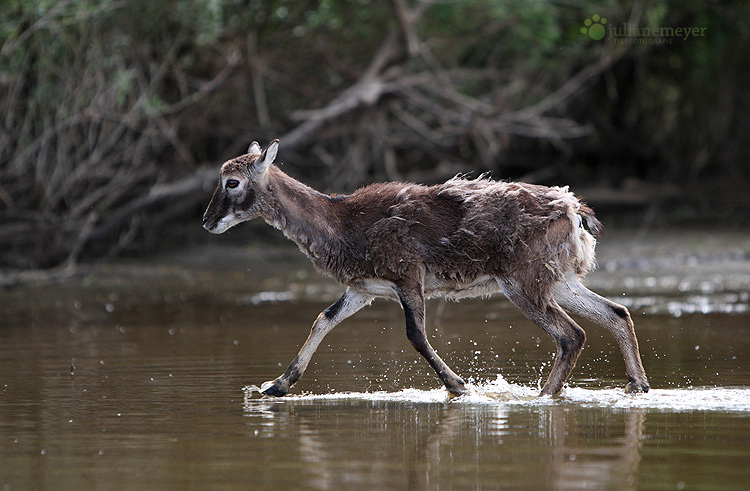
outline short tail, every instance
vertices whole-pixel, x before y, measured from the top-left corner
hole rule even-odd
[[[583,222],[585,227],[594,237],[598,237],[602,234],[603,230],[603,226],[601,222],[596,218],[593,210],[585,204],[581,204],[578,214],[583,218]]]
[[[595,255],[596,237],[602,233],[603,227],[600,221],[596,218],[592,209],[581,202],[577,212],[579,223],[579,231],[577,235],[576,246],[576,256],[577,261],[576,268],[576,274],[583,277],[596,267],[596,257]]]
[[[571,261],[570,266],[577,275],[584,276],[596,267],[595,247],[596,243],[596,237],[600,235],[603,229],[601,222],[596,218],[593,210],[566,188],[550,188],[547,196],[552,199],[549,204],[565,213],[571,225],[569,243],[572,247],[568,250],[571,254]]]

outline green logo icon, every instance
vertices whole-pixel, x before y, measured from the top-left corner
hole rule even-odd
[[[600,17],[597,13],[590,18],[584,21],[584,27],[580,28],[581,33],[589,35],[591,39],[596,40],[601,40],[605,35],[605,29],[604,24],[607,24],[607,19]]]

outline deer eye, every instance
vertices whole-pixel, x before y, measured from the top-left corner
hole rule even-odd
[[[239,181],[235,179],[228,179],[226,182],[226,188],[231,189],[237,188],[239,185]]]

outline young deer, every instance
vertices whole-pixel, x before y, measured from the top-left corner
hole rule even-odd
[[[450,393],[466,393],[465,382],[446,365],[429,343],[425,333],[425,298],[441,296],[453,299],[488,295],[500,291],[529,318],[553,338],[557,346],[556,358],[541,395],[558,394],[572,370],[584,344],[585,333],[563,309],[604,326],[615,336],[624,357],[630,393],[650,390],[640,357],[633,323],[627,309],[588,290],[579,280],[594,267],[595,237],[602,229],[592,210],[564,188],[518,183],[495,182],[482,177],[472,180],[456,177],[440,185],[430,186],[396,182],[368,185],[349,195],[324,195],[293,179],[274,165],[279,143],[276,139],[263,152],[256,141],[250,145],[248,153],[222,164],[219,183],[203,217],[203,227],[216,235],[239,223],[260,216],[297,244],[320,272],[334,278],[347,287],[344,295],[320,314],[314,322],[309,337],[283,375],[262,385],[262,393],[282,397],[303,374],[320,342],[332,328],[379,296],[400,302],[405,313],[407,338],[434,369]]]

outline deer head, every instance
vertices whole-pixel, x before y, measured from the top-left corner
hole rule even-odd
[[[246,154],[226,162],[221,166],[219,182],[206,211],[203,217],[203,228],[212,233],[219,234],[240,223],[255,218],[261,214],[263,203],[263,197],[266,191],[265,180],[266,172],[275,159],[277,154],[279,140],[273,140],[263,152],[257,142],[252,142]]]

